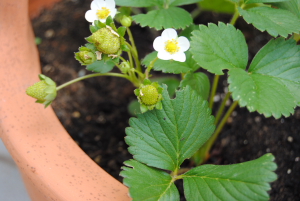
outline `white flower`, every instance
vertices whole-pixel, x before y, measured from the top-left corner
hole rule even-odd
[[[182,36],[178,37],[176,30],[171,28],[168,28],[163,31],[161,35],[154,40],[153,45],[154,49],[158,52],[157,57],[160,59],[165,60],[169,60],[174,59],[172,60],[183,62],[186,60],[186,56],[184,52],[188,50],[190,46],[190,42],[189,41],[186,37]]]
[[[87,21],[94,23],[95,20],[98,20],[104,23],[105,23],[107,17],[110,16],[111,16],[113,19],[117,12],[116,6],[114,0],[93,0],[91,4],[91,10],[89,10],[85,13],[85,17]]]

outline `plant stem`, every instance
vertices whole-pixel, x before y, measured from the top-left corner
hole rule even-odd
[[[129,76],[118,73],[93,73],[95,74],[91,74],[76,78],[57,87],[56,90],[58,91],[63,88],[79,81],[90,78],[100,76],[108,76],[121,77],[127,79],[132,82],[133,82],[131,78]]]
[[[201,10],[201,8],[200,10],[198,3],[197,6],[191,13],[192,18],[195,19],[199,14],[200,16]]]
[[[211,108],[212,110],[214,102],[214,97],[216,93],[217,88],[219,80],[220,75],[219,77],[219,75],[215,75],[214,77],[213,84],[210,96],[209,103],[209,108]]]
[[[141,68],[140,61],[139,60],[138,53],[134,40],[131,30],[127,27],[127,33],[132,46],[131,51],[132,51],[136,66],[136,69],[141,72],[142,69]]]
[[[226,113],[217,127],[214,133],[210,138],[196,153],[193,157],[193,159],[197,166],[205,162],[209,157],[209,152],[211,149],[211,148],[215,142],[221,131],[225,125],[228,119],[234,110],[237,106],[238,105],[238,101],[234,101],[236,102],[233,102],[229,109],[228,109]]]
[[[236,22],[239,16],[239,12],[238,11],[237,6],[235,6],[235,11],[232,18],[230,22],[231,25],[235,25]]]
[[[147,80],[149,76],[149,73],[153,67],[155,63],[158,59],[158,57],[155,58],[155,59],[151,61],[148,67],[145,72],[145,73]]]
[[[224,98],[220,106],[220,108],[219,108],[215,118],[215,125],[216,125],[218,124],[221,117],[224,111],[224,110],[226,103],[230,97],[231,95],[230,91],[229,93],[228,91]]]

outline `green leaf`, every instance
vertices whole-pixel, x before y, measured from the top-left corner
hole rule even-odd
[[[256,3],[271,3],[278,2],[291,1],[289,0],[245,0],[246,5],[247,4]]]
[[[300,0],[290,0],[290,1],[275,3],[273,3],[271,4],[281,9],[287,10],[293,13],[294,14],[299,18],[300,18]]]
[[[233,69],[228,72],[230,76],[228,80],[230,84],[229,89],[232,93],[233,99],[239,101],[240,106],[247,106],[249,111],[257,111],[268,117],[272,115],[276,118],[282,117],[280,115],[288,116],[293,113],[296,106],[300,104],[300,51],[299,47],[294,40],[289,40],[285,41],[282,37],[275,40],[272,40],[259,51],[253,60],[248,71],[249,72],[239,69]]]
[[[115,0],[116,4],[116,5],[120,6],[133,7],[149,7],[159,5],[161,5],[161,1],[163,0]]]
[[[203,1],[201,0],[170,0],[170,2],[169,6],[179,6],[191,4],[196,3],[200,1]]]
[[[179,29],[182,28],[186,27],[191,24],[193,20],[189,12],[181,8],[175,7],[171,7],[167,9],[152,10],[146,14],[140,14],[133,16],[132,17],[132,18],[135,22],[140,24],[142,27],[149,26],[150,28],[154,28],[158,30],[169,28]]]
[[[199,26],[194,24],[192,24],[186,28],[185,29],[181,31],[179,36],[183,36],[187,38],[189,39],[187,40],[191,40],[192,32],[195,30],[199,30]]]
[[[280,35],[286,38],[289,34],[295,33],[299,33],[300,29],[300,19],[295,15],[289,11],[287,10],[271,8],[272,7],[255,7],[248,10],[244,10],[240,8],[238,8],[239,11],[247,23],[252,23],[255,27],[261,31],[265,31],[265,30],[271,35],[275,37],[279,36]]]
[[[196,3],[202,0],[115,0],[115,1],[118,6],[137,7],[144,7],[159,6],[161,7],[166,6],[166,7],[186,5]]]
[[[199,3],[201,9],[206,10],[218,12],[223,13],[233,14],[235,10],[235,6],[233,2],[224,0],[205,0]]]
[[[89,65],[87,65],[86,69],[92,71],[92,72],[101,73],[105,73],[111,71],[115,65],[115,63],[111,60],[106,61],[102,60],[98,61],[97,61]]]
[[[174,96],[176,91],[179,86],[180,82],[177,78],[171,77],[160,77],[158,78],[154,78],[150,80],[153,82],[158,82],[159,85],[165,84],[167,85],[167,89],[170,97],[173,97]]]
[[[193,33],[190,50],[193,55],[194,60],[202,67],[215,74],[222,75],[224,69],[228,69],[237,68],[245,69],[248,61],[248,54],[247,45],[243,34],[232,25],[228,24],[220,23],[217,25],[211,23],[207,25],[209,26],[200,25],[200,31],[193,31]]]
[[[141,200],[154,201],[160,200],[161,201],[179,201],[180,197],[179,198],[179,193],[177,189],[171,176],[165,172],[154,168],[149,167],[137,161],[133,160],[129,160],[124,162],[125,165],[130,167],[122,167],[123,171],[119,174],[124,178],[123,183],[130,188],[129,191],[130,195],[134,200],[141,201]]]
[[[180,62],[172,60],[157,60],[154,65],[154,70],[159,71],[161,71],[165,73],[171,73],[175,74],[186,73],[191,71],[195,71],[200,68],[198,64],[196,63],[192,57],[192,55],[188,50],[186,53],[185,51],[186,57],[186,61],[184,62]],[[149,54],[143,59],[142,64],[146,66],[149,66],[150,62],[156,58],[157,56],[157,52],[155,51]]]
[[[162,110],[152,110],[145,113],[141,114],[136,118],[131,118],[129,123],[130,127],[126,129],[126,135],[125,140],[129,147],[128,149],[135,159],[150,166],[173,171],[179,168],[183,161],[191,156],[204,144],[214,131],[214,119],[211,115],[211,111],[208,107],[207,101],[205,101],[193,90],[188,86],[184,89],[180,91],[177,91],[175,99],[170,99],[165,85],[163,85],[163,93]]]
[[[210,89],[210,83],[209,79],[206,74],[199,72],[195,73],[190,73],[186,74],[184,78],[181,82],[180,87],[184,87],[188,85],[194,90],[196,91],[198,95],[200,95],[203,99],[207,100],[209,95]]]
[[[266,201],[270,198],[266,191],[271,190],[269,182],[276,181],[277,177],[273,171],[276,170],[277,166],[273,161],[275,157],[271,154],[265,154],[265,155],[255,160],[238,164],[230,165],[205,165],[199,166],[189,171],[183,175],[185,196],[188,201],[211,201],[215,200],[228,201],[234,200],[243,201]]]

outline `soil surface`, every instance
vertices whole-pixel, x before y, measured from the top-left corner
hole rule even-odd
[[[59,119],[76,142],[94,161],[120,181],[123,179],[119,176],[120,168],[124,161],[130,159],[131,155],[127,151],[127,146],[124,141],[125,134],[124,130],[128,125],[129,114],[127,108],[128,104],[136,98],[133,93],[134,87],[126,80],[121,78],[103,77],[98,77],[76,83],[59,91],[58,96],[52,105]],[[255,112],[250,114],[245,108],[238,108],[231,117],[212,150],[212,158],[207,162],[217,164],[233,164],[255,159],[266,153],[273,153],[276,158],[278,180],[272,183],[272,189],[270,193],[272,201],[293,201],[300,200],[300,108],[296,108],[294,116],[279,119],[267,118]],[[80,46],[85,44],[84,38],[90,35],[88,22],[84,18],[85,12],[89,9],[90,1],[78,0],[65,0],[58,3],[51,9],[42,11],[38,17],[32,20],[35,33],[41,40],[41,44],[38,45],[43,73],[53,79],[58,85],[75,78],[90,73],[74,59],[74,54]],[[268,34],[259,32],[239,18],[236,25],[245,34],[249,48],[250,60],[260,48],[271,38]],[[137,43],[141,58],[153,51],[152,46],[155,30],[143,29],[134,24],[132,31]],[[195,20],[196,24],[206,24],[210,22],[216,23],[221,21],[226,23],[230,21],[230,15],[222,15],[203,11]],[[217,92],[220,97],[224,96],[224,89],[228,84],[223,81]],[[220,104],[219,100],[214,104]]]

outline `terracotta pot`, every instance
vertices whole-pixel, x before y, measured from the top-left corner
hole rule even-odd
[[[25,94],[26,88],[38,80],[38,75],[40,72],[40,64],[28,13],[28,0],[17,1],[5,0],[0,0],[0,73],[0,136],[19,168],[31,198],[35,201],[53,200],[62,201],[73,201],[96,200],[107,201],[122,200],[131,200],[128,196],[128,189],[118,181],[112,177],[89,158],[77,145],[62,126],[51,108],[44,109],[43,105],[34,103],[33,99]]]

